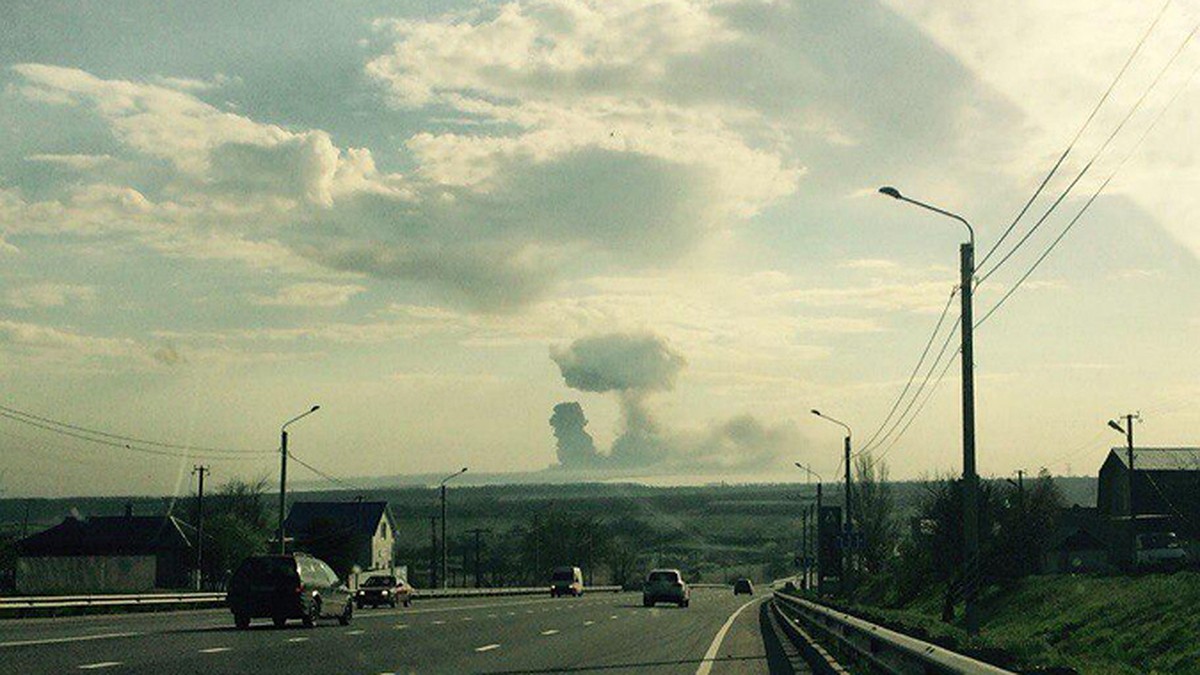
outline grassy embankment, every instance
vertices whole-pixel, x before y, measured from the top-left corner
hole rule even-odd
[[[970,639],[959,625],[941,623],[939,598],[927,596],[901,609],[858,606],[850,610],[909,633],[1014,670],[1029,670],[1066,666],[1086,675],[1200,674],[1200,575],[1194,571],[1133,577],[1045,576],[1027,578],[1009,589],[993,589],[981,599],[980,615],[983,628],[978,638]]]

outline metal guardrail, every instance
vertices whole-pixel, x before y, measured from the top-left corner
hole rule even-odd
[[[49,614],[56,610],[79,609],[77,610],[152,607],[162,609],[174,605],[179,609],[194,609],[206,606],[220,606],[224,604],[226,595],[223,591],[206,593],[185,592],[177,593],[119,594],[97,595],[0,597],[0,616],[18,617],[33,614]],[[489,588],[414,589],[414,598],[428,598],[481,597],[549,594],[549,586],[541,587]],[[593,586],[585,588],[585,592],[620,592],[620,586]]]
[[[788,620],[799,621],[819,639],[824,639],[883,672],[895,675],[923,675],[946,674],[981,675],[1013,675],[1006,670],[807,600],[776,591],[774,601]]]

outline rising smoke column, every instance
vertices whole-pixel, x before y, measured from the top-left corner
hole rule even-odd
[[[584,428],[587,424],[587,419],[579,402],[564,402],[556,405],[548,422],[553,429],[557,444],[557,457],[560,465],[566,468],[590,468],[598,466],[604,458],[597,451],[592,437]]]
[[[609,460],[612,465],[620,467],[641,467],[659,463],[670,453],[670,440],[661,431],[645,402],[647,394],[657,391],[668,391],[674,387],[675,379],[686,363],[661,337],[646,333],[638,334],[614,333],[581,338],[563,349],[552,349],[551,357],[559,367],[566,384],[575,389],[592,392],[616,392],[620,399],[624,429],[613,445]]]

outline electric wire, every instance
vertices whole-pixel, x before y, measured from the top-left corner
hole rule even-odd
[[[1138,54],[1153,31],[1160,21],[1172,0],[1167,0],[1163,5],[1103,94],[1093,108],[1072,139],[1037,188],[1012,221],[976,266],[982,268],[990,258],[1012,232],[1061,166],[1098,113]]]

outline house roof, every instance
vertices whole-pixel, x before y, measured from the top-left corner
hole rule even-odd
[[[285,521],[285,529],[294,536],[311,533],[314,522],[324,521],[355,536],[373,536],[381,519],[387,513],[387,501],[353,501],[351,502],[297,502],[293,504]]]
[[[84,519],[67,517],[58,525],[19,541],[20,552],[27,555],[78,555],[153,554],[163,551],[188,548],[192,545],[187,534],[192,528],[171,516],[103,516]]]
[[[1200,448],[1174,447],[1134,448],[1134,466],[1136,470],[1155,471],[1200,471]],[[1128,453],[1126,448],[1112,448],[1110,454],[1116,457],[1122,466],[1128,468]]]

